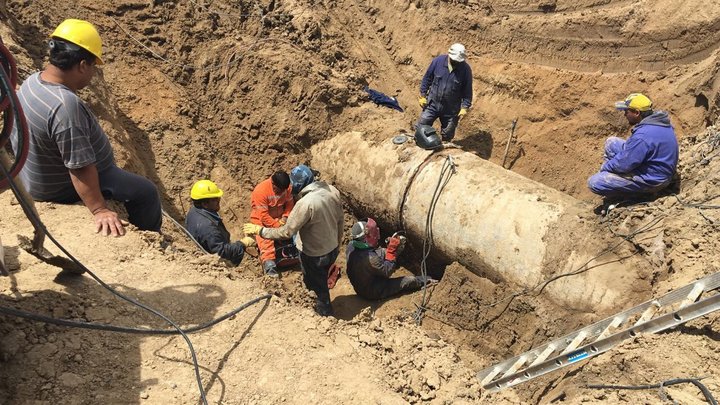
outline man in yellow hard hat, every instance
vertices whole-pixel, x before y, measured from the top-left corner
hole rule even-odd
[[[671,183],[677,168],[679,153],[678,142],[667,112],[654,110],[652,101],[646,95],[639,93],[632,93],[622,100],[615,103],[615,108],[623,112],[624,116],[632,128],[630,137],[626,140],[613,136],[606,139],[604,151],[604,162],[599,171],[588,179],[588,186],[593,193],[605,197],[606,202],[627,199],[641,198],[660,191]]]
[[[223,223],[219,214],[220,202],[223,192],[215,183],[209,180],[200,180],[193,185],[190,193],[193,204],[186,217],[185,226],[188,231],[203,248],[210,253],[214,253],[236,265],[242,261],[246,247],[255,246],[255,239],[247,236],[236,242],[230,242],[230,235]]]
[[[123,202],[129,215],[129,221],[142,230],[160,231],[162,219],[160,201],[156,186],[146,178],[123,170],[116,166],[110,142],[91,110],[77,95],[77,91],[88,86],[96,72],[97,65],[102,65],[102,41],[95,27],[86,20],[67,19],[57,26],[49,41],[49,63],[43,71],[33,74],[24,81],[17,95],[26,117],[30,134],[28,161],[18,176],[35,200],[63,203],[83,202],[93,216],[97,231],[105,235],[121,236],[125,233],[124,225],[116,213],[106,205],[106,198]],[[17,132],[11,137],[13,145],[17,148]]]

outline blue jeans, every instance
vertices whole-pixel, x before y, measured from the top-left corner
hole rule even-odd
[[[105,198],[122,202],[128,212],[129,222],[141,229],[159,232],[162,224],[162,212],[160,200],[156,186],[149,180],[144,177],[122,170],[115,165],[98,174],[101,192]],[[74,203],[81,200],[75,191],[74,197],[59,203]]]
[[[605,171],[601,171],[591,176],[588,180],[588,187],[594,193],[606,197],[620,197],[647,194],[651,194],[661,190],[666,187],[670,183],[672,179],[658,185],[650,185],[646,183],[638,176],[633,175],[632,173],[620,174]],[[623,149],[625,140],[617,137],[611,137],[606,140],[605,145],[604,157],[606,161],[612,158]]]
[[[450,114],[447,111],[448,109],[433,101],[429,101],[428,105],[424,108],[418,121],[418,125],[433,125],[434,121],[439,118],[441,125],[441,134],[442,140],[447,142],[453,140],[459,119],[457,112]]]
[[[335,261],[339,252],[339,248],[337,247],[332,251],[326,255],[314,257],[306,255],[300,251],[300,260],[304,283],[307,288],[315,292],[317,296],[317,304],[316,311],[322,315],[328,315],[332,314],[332,309],[329,290],[327,283],[329,270],[331,266]]]

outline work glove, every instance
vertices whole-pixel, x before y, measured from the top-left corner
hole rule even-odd
[[[389,239],[387,247],[385,254],[385,260],[396,261],[397,257],[400,253],[402,249],[401,245],[403,245],[401,238],[405,238],[403,237],[394,236]]]
[[[458,114],[458,116],[461,120],[467,113],[467,108],[461,108]]]
[[[247,235],[259,235],[261,230],[262,230],[262,226],[260,225],[249,223],[245,223],[243,226],[243,232]]]
[[[420,96],[418,100],[419,106],[424,109],[427,105],[427,98],[423,96]]]
[[[246,248],[248,247],[252,247],[256,245],[256,241],[254,238],[247,236],[244,237],[240,239],[240,241]]]

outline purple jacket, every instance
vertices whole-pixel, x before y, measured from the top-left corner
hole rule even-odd
[[[601,170],[618,174],[631,174],[639,177],[648,185],[659,185],[669,180],[675,173],[678,161],[679,151],[678,143],[667,113],[662,111],[658,111],[644,119],[633,127],[631,136],[625,143],[622,151],[607,161],[602,165]]]

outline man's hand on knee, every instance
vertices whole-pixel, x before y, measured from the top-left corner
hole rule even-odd
[[[94,213],[94,219],[96,226],[96,232],[106,236],[111,235],[116,237],[125,235],[125,231],[124,227],[127,223],[119,219],[117,213],[107,208],[103,208]]]

